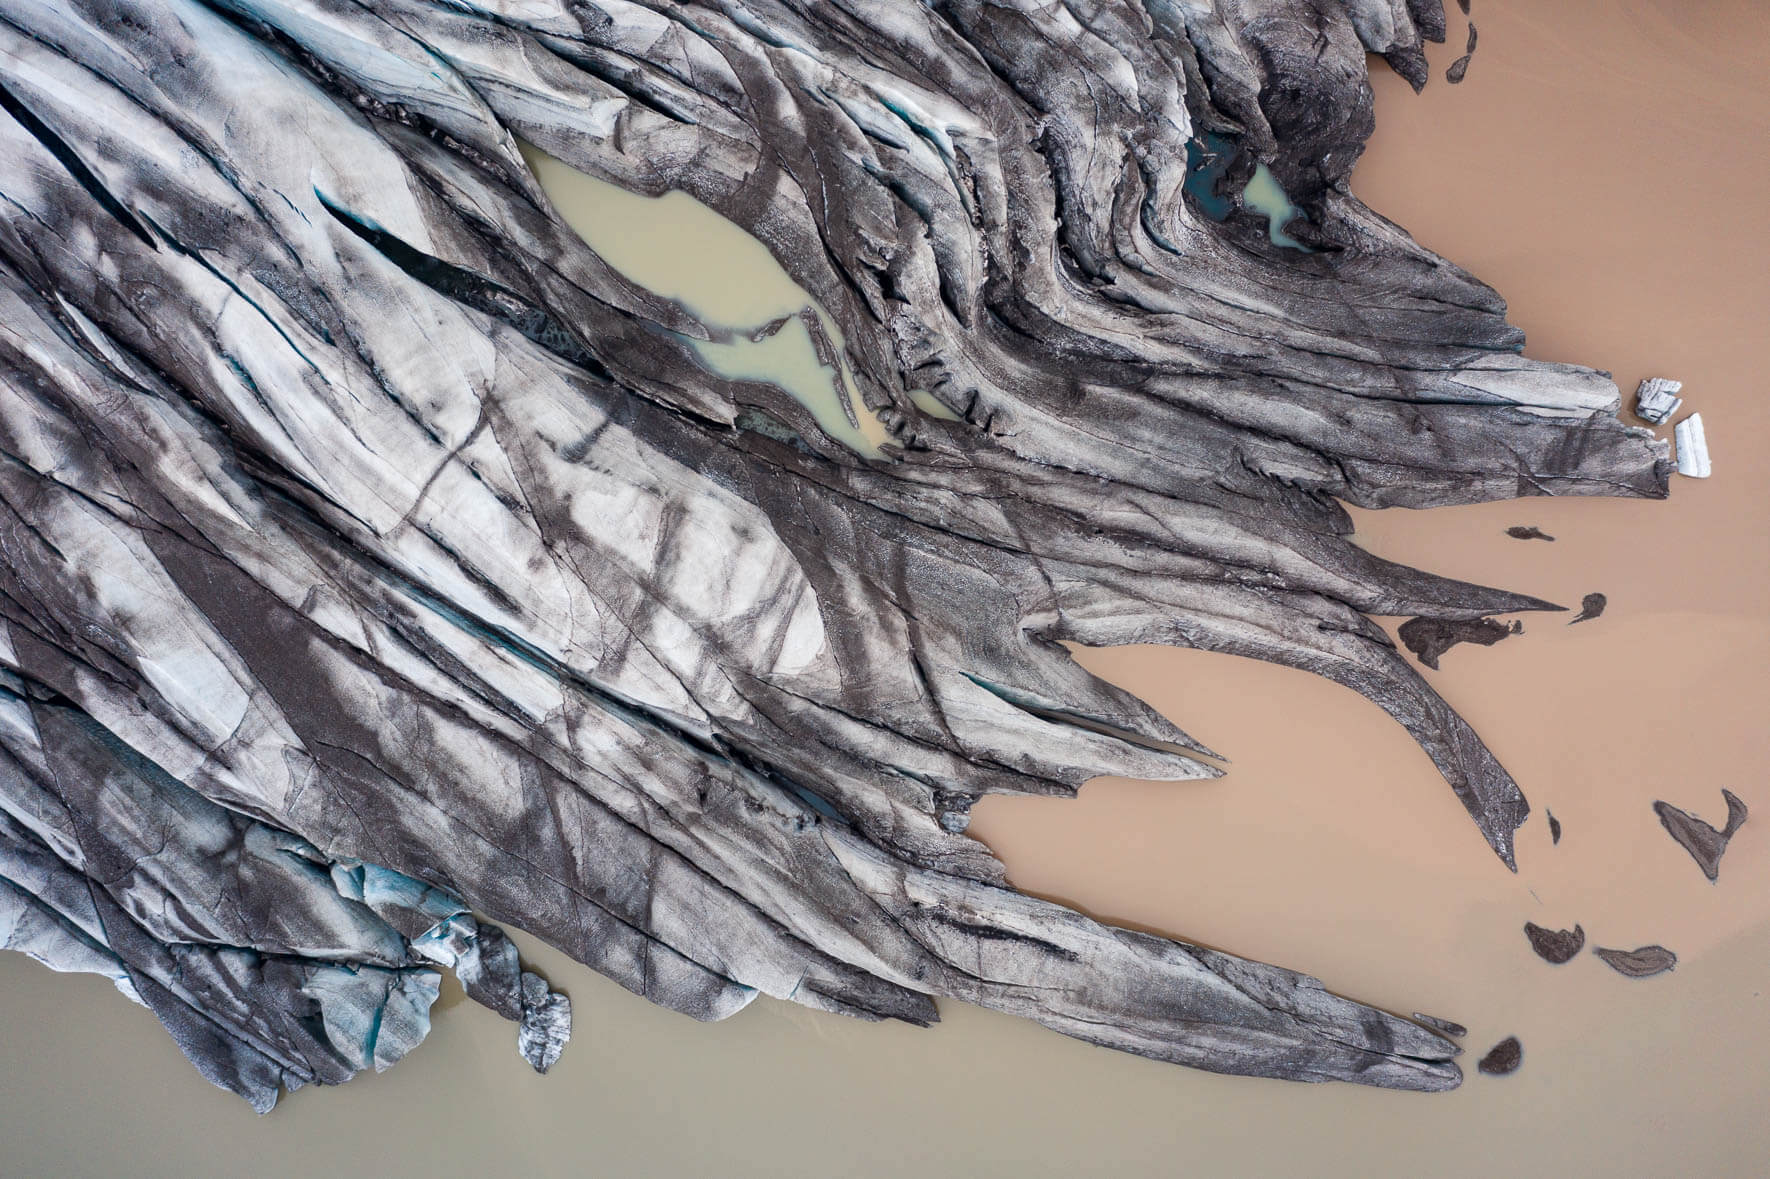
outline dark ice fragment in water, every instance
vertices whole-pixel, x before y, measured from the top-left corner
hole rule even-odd
[[[1468,26],[1468,34],[1465,53],[1451,64],[1446,73],[1447,81],[1453,84],[1463,82],[1477,44],[1477,28],[1471,21]],[[1463,8],[1464,13],[1468,14],[1468,8],[1465,4]]]
[[[1662,946],[1654,944],[1628,951],[1595,947],[1594,953],[1617,972],[1631,978],[1645,978],[1672,970],[1677,962],[1677,954]]]
[[[1545,961],[1557,965],[1567,963],[1582,950],[1585,944],[1583,928],[1577,924],[1570,930],[1553,930],[1527,922],[1524,927],[1524,931],[1535,953]]]
[[[1653,808],[1667,832],[1688,851],[1711,882],[1717,879],[1720,860],[1732,836],[1745,822],[1749,813],[1746,804],[1729,790],[1723,789],[1722,793],[1728,808],[1728,817],[1724,829],[1717,830],[1705,821],[1681,809],[1658,800],[1654,803]]]
[[[1460,1024],[1454,1022],[1419,1012],[1414,1012],[1413,1019],[1417,1022],[1447,1036],[1460,1038],[1467,1035],[1467,1028]]]
[[[1570,621],[1568,625],[1599,617],[1607,607],[1607,596],[1601,593],[1594,592],[1585,595],[1582,599],[1580,613]]]
[[[762,342],[776,335],[795,316],[783,315],[771,320],[757,328],[747,336],[750,341],[756,343]]]
[[[1510,1036],[1496,1044],[1478,1063],[1478,1070],[1482,1073],[1490,1075],[1507,1075],[1517,1070],[1522,1060],[1522,1045],[1516,1036]]]
[[[1552,840],[1552,844],[1558,846],[1561,838],[1562,830],[1560,821],[1550,810],[1547,814],[1547,819]]]
[[[1555,537],[1544,532],[1538,527],[1534,525],[1514,525],[1505,530],[1507,535],[1515,539],[1525,540],[1538,539],[1551,542],[1555,541]]]
[[[1467,642],[1490,646],[1510,635],[1523,632],[1522,622],[1514,621],[1510,626],[1490,618],[1463,620],[1446,620],[1415,617],[1401,625],[1398,633],[1404,645],[1427,667],[1435,670],[1439,668],[1438,658],[1457,643]]]

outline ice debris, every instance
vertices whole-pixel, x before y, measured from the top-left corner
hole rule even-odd
[[[1636,415],[1644,420],[1656,424],[1663,424],[1675,414],[1683,403],[1678,394],[1682,387],[1679,381],[1657,377],[1643,380],[1637,390]]]
[[[1698,478],[1709,478],[1711,469],[1704,428],[1700,413],[1696,413],[1678,423],[1675,428],[1676,458],[1678,472],[1683,475]]]

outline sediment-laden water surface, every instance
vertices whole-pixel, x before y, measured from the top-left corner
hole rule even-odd
[[[1748,823],[1713,885],[1658,825],[1657,799],[1721,822],[1720,787],[1765,800],[1770,491],[1756,343],[1770,298],[1767,231],[1738,217],[1770,184],[1762,153],[1769,29],[1758,5],[1476,3],[1482,43],[1460,87],[1441,77],[1463,42],[1456,16],[1422,97],[1377,69],[1379,132],[1353,180],[1358,194],[1507,294],[1534,356],[1610,367],[1626,390],[1649,374],[1682,378],[1687,411],[1703,411],[1718,472],[1710,481],[1677,480],[1669,503],[1538,500],[1450,509],[1356,513],[1359,543],[1393,560],[1575,606],[1593,590],[1607,594],[1605,615],[1575,628],[1540,613],[1502,644],[1451,648],[1430,680],[1480,731],[1535,803],[1512,877],[1467,829],[1468,817],[1406,733],[1350,690],[1244,659],[1148,647],[1081,657],[1235,758],[1224,779],[1155,785],[1098,780],[1074,800],[985,799],[971,828],[1005,858],[1012,882],[1106,918],[1309,970],[1338,991],[1467,1023],[1464,1089],[1440,1098],[1207,1077],[1106,1053],[952,1003],[934,1032],[840,1020],[764,1001],[723,1024],[704,1026],[664,1013],[525,940],[577,1008],[578,1038],[549,1078],[528,1075],[498,1020],[450,1002],[429,1041],[402,1067],[335,1093],[299,1093],[263,1122],[195,1077],[154,1023],[97,980],[56,978],[14,955],[0,956],[7,993],[0,1117],[21,1173],[143,1168],[144,1143],[154,1143],[166,1173],[204,1173],[188,1143],[295,1171],[313,1142],[363,1164],[680,1175],[716,1157],[731,1174],[1027,1174],[1162,1170],[1176,1158],[1215,1172],[1486,1174],[1500,1157],[1530,1172],[1736,1172],[1770,1148],[1760,1117],[1770,1028],[1770,842]],[[1538,960],[1520,930],[1526,920],[1626,950],[1659,942],[1679,955],[1674,973],[1627,980],[1587,953],[1560,967]],[[770,335],[703,356],[710,369],[750,364],[756,348],[782,348],[812,411],[841,412],[837,373],[817,363],[809,324],[793,318]],[[798,308],[759,276],[724,323],[747,331]],[[1473,1059],[1513,1034],[1526,1054],[1512,1076],[1474,1076]],[[1505,535],[1525,523],[1557,538],[1548,545]],[[1551,844],[1544,807],[1565,829]]]

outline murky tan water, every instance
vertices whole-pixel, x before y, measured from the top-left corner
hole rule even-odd
[[[608,262],[631,280],[690,309],[717,337],[693,342],[700,360],[713,372],[738,380],[771,380],[810,410],[824,433],[860,454],[875,458],[890,434],[867,408],[845,364],[822,364],[807,323],[798,318],[807,308],[838,355],[844,339],[833,319],[791,278],[761,243],[681,191],[653,198],[635,194],[578,171],[530,144],[521,144],[522,153],[572,228]]]
[[[1360,539],[1383,556],[1572,603],[1593,589],[1610,595],[1605,616],[1569,629],[1562,616],[1528,615],[1524,634],[1491,648],[1456,647],[1433,679],[1490,743],[1535,803],[1513,878],[1493,857],[1435,771],[1397,726],[1352,692],[1309,676],[1233,658],[1153,649],[1086,653],[1087,664],[1141,693],[1234,763],[1222,781],[1159,785],[1096,781],[1076,801],[988,800],[972,827],[1005,857],[1016,883],[1114,918],[1315,972],[1336,989],[1401,1010],[1423,1009],[1469,1023],[1472,1057],[1508,1033],[1525,1042],[1522,1071],[1439,1096],[1219,1078],[1094,1049],[1005,1017],[945,1003],[939,1029],[862,1024],[763,1000],[721,1025],[701,1025],[655,1008],[557,955],[523,943],[577,1005],[577,1037],[550,1077],[536,1078],[516,1056],[511,1027],[447,989],[432,1038],[390,1074],[291,1096],[267,1119],[199,1079],[150,1017],[96,978],[55,976],[18,955],[0,955],[0,1174],[199,1174],[358,1170],[626,1175],[1541,1175],[1758,1175],[1770,1154],[1770,400],[1759,354],[1770,309],[1770,226],[1756,213],[1770,189],[1770,7],[1757,0],[1477,0],[1481,42],[1464,85],[1445,86],[1441,71],[1462,47],[1458,24],[1425,96],[1379,76],[1379,134],[1354,183],[1370,203],[1505,291],[1536,355],[1608,366],[1629,390],[1642,375],[1674,375],[1708,425],[1716,478],[1676,481],[1672,502],[1535,501],[1420,513],[1360,513]],[[1675,974],[1631,982],[1588,955],[1556,968],[1534,958],[1519,931],[1523,921],[1583,928],[1601,946],[1663,942],[1681,955]],[[1725,785],[1755,808],[1712,886],[1653,820],[1655,797],[1718,820]],[[1503,528],[1537,523],[1556,543],[1510,540]],[[1562,844],[1550,847],[1543,808],[1564,822]],[[744,303],[720,320],[747,324]]]

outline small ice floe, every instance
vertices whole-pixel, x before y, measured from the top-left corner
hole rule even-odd
[[[1677,469],[1680,474],[1698,478],[1708,478],[1712,472],[1701,415],[1696,413],[1678,423],[1674,431],[1676,446]]]
[[[1660,945],[1655,944],[1641,947],[1632,951],[1594,947],[1594,953],[1614,970],[1630,978],[1647,978],[1674,969],[1678,959],[1674,952]]]
[[[1523,1053],[1521,1044],[1517,1036],[1510,1036],[1495,1045],[1478,1063],[1478,1068],[1481,1073],[1496,1076],[1507,1075],[1516,1071],[1522,1062]]]
[[[1681,389],[1681,382],[1664,378],[1650,378],[1642,381],[1637,389],[1636,414],[1642,419],[1655,424],[1664,424],[1682,406],[1682,399],[1677,395]]]
[[[1583,595],[1580,612],[1570,621],[1568,625],[1596,618],[1600,616],[1607,606],[1607,596],[1599,591]]]
[[[1552,964],[1564,964],[1580,953],[1586,941],[1583,929],[1578,923],[1570,930],[1553,930],[1527,922],[1523,929],[1534,951],[1539,957]]]
[[[1430,669],[1438,670],[1440,656],[1457,644],[1466,642],[1489,646],[1523,630],[1523,622],[1515,620],[1509,625],[1495,619],[1485,617],[1471,620],[1450,620],[1415,617],[1400,625],[1398,634],[1404,646]]]
[[[1418,1012],[1413,1013],[1414,1020],[1446,1036],[1453,1037],[1462,1037],[1467,1035],[1467,1027],[1452,1021]]]
[[[1711,882],[1717,880],[1719,864],[1731,838],[1747,819],[1750,812],[1743,800],[1729,790],[1723,789],[1722,794],[1728,810],[1725,826],[1719,830],[1693,814],[1662,801],[1654,801],[1653,808],[1665,829],[1693,858]]]

